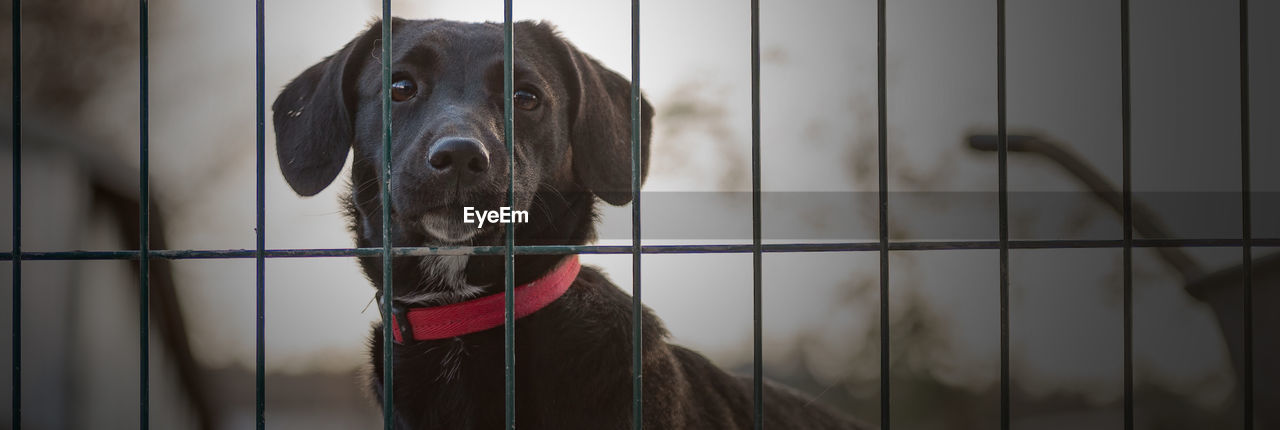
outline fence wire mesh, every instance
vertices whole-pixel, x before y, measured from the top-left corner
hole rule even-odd
[[[12,419],[11,428],[22,429],[22,265],[24,261],[131,260],[139,262],[140,423],[143,430],[149,426],[150,262],[154,259],[256,259],[255,423],[258,429],[266,428],[265,339],[265,260],[276,258],[382,257],[384,315],[391,315],[391,257],[434,255],[504,255],[506,263],[505,342],[506,426],[515,429],[515,361],[513,303],[515,255],[631,254],[633,267],[632,400],[634,429],[644,427],[643,376],[640,314],[642,293],[641,264],[643,254],[751,253],[753,273],[753,407],[755,429],[763,428],[762,357],[762,253],[813,252],[879,252],[880,426],[890,429],[889,252],[982,249],[999,251],[1000,323],[1000,428],[1010,429],[1010,384],[1009,327],[1017,322],[1009,318],[1009,251],[1019,249],[1118,248],[1123,250],[1123,390],[1124,428],[1134,429],[1133,352],[1133,248],[1210,247],[1239,248],[1243,255],[1244,365],[1242,369],[1244,429],[1253,429],[1254,400],[1252,247],[1280,247],[1280,238],[1253,238],[1251,216],[1249,58],[1248,0],[1239,0],[1240,123],[1242,234],[1240,239],[1135,239],[1131,171],[1130,1],[1119,0],[1122,145],[1123,238],[1118,240],[1010,240],[1007,159],[1010,147],[1007,126],[1005,0],[996,0],[997,122],[999,240],[893,241],[889,236],[887,88],[886,0],[877,0],[877,134],[878,240],[831,243],[761,243],[761,176],[760,95],[760,16],[758,0],[750,0],[751,38],[751,124],[752,242],[748,244],[697,245],[642,245],[641,237],[640,74],[640,1],[631,1],[631,246],[516,246],[512,224],[507,224],[505,246],[431,247],[396,247],[391,244],[389,211],[383,211],[381,248],[267,249],[265,242],[265,24],[263,0],[255,0],[256,104],[256,241],[254,249],[151,249],[149,150],[148,0],[139,0],[140,37],[138,142],[140,217],[139,250],[25,252],[22,246],[22,108],[21,91],[22,1],[12,2],[12,187],[13,209],[11,250],[0,257],[12,264]],[[382,61],[383,208],[388,206],[391,173],[390,61]],[[391,324],[383,325],[383,427],[394,429],[394,360]],[[512,93],[514,42],[512,15],[513,0],[504,0],[503,63],[505,93]],[[391,0],[382,0],[381,59],[392,58]],[[505,148],[512,150],[514,130],[512,99],[507,97],[504,104]],[[513,203],[514,183],[509,181],[507,200]],[[509,157],[507,170],[514,179],[514,157]]]

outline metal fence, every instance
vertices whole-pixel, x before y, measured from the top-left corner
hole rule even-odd
[[[149,214],[148,69],[148,0],[140,0],[139,150],[140,242],[139,250],[23,252],[21,238],[21,0],[12,0],[12,113],[13,201],[12,250],[1,257],[12,262],[12,429],[22,428],[21,363],[22,262],[37,260],[136,260],[139,264],[140,421],[143,429],[149,428],[149,337],[150,261],[154,259],[256,259],[256,426],[265,429],[265,258],[381,257],[383,262],[383,315],[391,314],[391,257],[431,255],[504,255],[506,264],[505,341],[506,426],[515,427],[515,390],[514,383],[513,264],[515,255],[631,254],[633,266],[633,427],[643,427],[641,345],[642,255],[647,254],[751,253],[753,257],[753,388],[755,429],[763,428],[761,262],[763,253],[860,251],[879,253],[880,347],[880,426],[890,430],[889,252],[893,251],[980,249],[999,251],[1000,371],[1000,428],[1010,428],[1009,305],[1009,250],[1014,249],[1117,248],[1123,249],[1124,428],[1134,429],[1132,302],[1133,279],[1132,256],[1133,248],[1194,247],[1240,248],[1243,259],[1243,365],[1239,379],[1243,384],[1244,429],[1254,428],[1252,246],[1280,247],[1280,238],[1252,238],[1251,222],[1248,0],[1239,0],[1241,175],[1242,232],[1240,238],[1185,239],[1135,239],[1131,180],[1130,53],[1130,1],[1119,0],[1121,59],[1123,238],[1116,240],[1010,240],[1007,157],[1010,150],[1007,129],[1005,0],[996,0],[997,121],[996,151],[998,155],[999,239],[962,241],[890,241],[888,225],[886,61],[886,0],[877,0],[878,210],[879,240],[832,243],[761,243],[760,34],[758,0],[743,5],[751,10],[751,100],[752,244],[731,245],[645,245],[641,244],[640,142],[640,1],[631,1],[632,242],[630,246],[515,246],[512,224],[507,225],[505,246],[437,247],[392,247],[389,237],[389,211],[383,211],[383,248],[267,249],[264,242],[265,100],[264,0],[256,0],[256,245],[254,249],[152,249]],[[391,63],[381,62],[383,130],[382,205],[387,207],[390,185],[390,103]],[[392,325],[383,325],[384,428],[393,429]],[[509,95],[513,87],[512,0],[504,0],[504,89]],[[382,0],[381,58],[391,58],[391,1]],[[514,123],[511,98],[506,98],[504,127],[507,150],[511,152]],[[508,172],[514,172],[514,158],[508,158]],[[508,185],[508,206],[512,200],[513,183]]]

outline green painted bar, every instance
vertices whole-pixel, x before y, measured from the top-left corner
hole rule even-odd
[[[835,243],[798,243],[762,244],[761,251],[767,253],[805,252],[858,252],[879,250],[879,242],[839,242]],[[22,253],[22,261],[91,260],[138,260],[139,251],[40,251]],[[594,254],[625,254],[633,252],[630,245],[549,245],[545,246],[515,246],[515,255]],[[999,241],[890,241],[889,251],[988,250],[999,249]],[[382,255],[382,248],[334,248],[330,249],[266,249],[265,258],[358,257],[376,257]],[[1009,240],[1009,249],[1098,249],[1123,248],[1123,240]],[[714,244],[710,245],[642,245],[641,254],[748,253],[754,251],[754,244]],[[256,258],[256,249],[230,249],[226,250],[155,250],[150,252],[150,257],[174,260]],[[392,247],[393,256],[449,255],[496,255],[505,253],[505,246],[476,246],[472,247]],[[1134,239],[1132,246],[1138,248],[1188,247],[1201,248],[1242,247],[1242,239]],[[1252,238],[1254,247],[1280,247],[1280,238]],[[11,253],[0,253],[0,261],[13,261],[15,255]]]
[[[1129,0],[1120,0],[1121,72],[1122,167],[1123,267],[1122,305],[1123,379],[1123,425],[1126,430],[1134,430],[1133,361],[1132,320],[1133,309],[1132,288],[1133,275],[1132,268],[1133,224],[1131,185],[1131,117],[1129,12]]]
[[[880,280],[879,287],[880,316],[879,320],[880,354],[880,425],[882,430],[890,430],[891,424],[890,384],[891,380],[890,365],[890,335],[889,278],[890,274],[888,210],[887,115],[887,63],[886,0],[877,0],[877,104],[878,138],[877,153],[878,207],[879,271]]]
[[[149,429],[149,286],[150,274],[149,265],[150,255],[149,244],[150,236],[149,213],[150,206],[149,197],[149,95],[148,0],[140,0],[140,37],[139,41],[140,55],[140,89],[139,93],[140,111],[139,136],[140,177],[139,184],[140,218],[139,267],[139,314],[140,360],[139,364],[140,404],[140,429]]]
[[[631,181],[632,203],[632,313],[632,341],[633,429],[643,429],[643,349],[641,255],[642,257],[641,238],[641,195],[640,191],[642,176],[641,127],[640,54],[640,9],[639,0],[632,0],[631,21],[632,28],[631,39],[631,57],[632,67],[630,103],[631,131]]]
[[[12,41],[12,99],[11,104],[12,126],[12,251],[9,257],[12,262],[12,302],[11,351],[12,355],[11,382],[11,428],[16,430],[21,428],[21,345],[21,306],[22,300],[21,271],[23,256],[21,248],[21,72],[21,0],[13,0],[11,15]]]
[[[256,63],[255,67],[256,115],[256,145],[255,149],[256,189],[256,224],[255,229],[256,239],[255,260],[256,291],[255,378],[255,421],[257,430],[264,430],[266,426],[265,419],[265,241],[265,71],[265,31],[264,0],[255,0],[255,39]]]
[[[392,45],[391,40],[391,0],[382,0],[381,40],[381,86],[382,132],[382,191],[381,195],[382,235],[383,246],[381,254],[383,258],[382,315],[392,315],[393,288],[392,267],[392,248],[390,232],[390,198],[392,163],[391,139],[392,135],[391,101],[390,97]],[[393,357],[394,341],[391,324],[384,321],[383,328],[383,426],[385,430],[394,430],[394,362]]]
[[[505,410],[506,428],[515,429],[515,373],[514,328],[515,324],[514,311],[514,223],[506,223],[505,245],[503,248],[505,268],[504,322],[505,388]],[[514,136],[514,109],[512,96],[514,89],[514,58],[512,0],[504,0],[504,9],[503,81],[504,89],[504,138],[508,159],[508,178],[507,205],[514,208],[514,152],[513,148]]]
[[[763,398],[762,383],[763,377],[762,326],[762,253],[761,210],[760,109],[760,49],[759,0],[751,0],[751,91],[752,119],[751,142],[752,200],[753,314],[753,393],[754,429],[763,430]]]
[[[1252,197],[1250,151],[1251,131],[1250,120],[1251,110],[1249,94],[1249,49],[1248,0],[1239,0],[1240,93],[1241,137],[1242,247],[1244,289],[1243,294],[1243,359],[1241,379],[1243,383],[1243,417],[1245,430],[1252,430],[1254,426],[1254,341],[1253,337],[1254,329],[1252,230]]]
[[[1010,348],[1009,339],[1010,329],[1009,306],[1009,250],[1008,163],[1007,104],[1006,71],[1006,11],[1005,0],[996,0],[997,88],[998,167],[999,209],[999,230],[1000,350],[1000,429],[1009,430],[1011,425],[1010,403],[1011,399],[1010,368]]]

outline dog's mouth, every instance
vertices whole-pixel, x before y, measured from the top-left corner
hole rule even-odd
[[[391,214],[398,224],[410,231],[424,235],[429,245],[461,245],[470,244],[477,235],[491,230],[491,224],[486,224],[479,228],[476,223],[468,223],[464,221],[467,209],[487,208],[486,204],[477,202],[465,201],[457,198],[408,212],[397,212],[394,207]]]

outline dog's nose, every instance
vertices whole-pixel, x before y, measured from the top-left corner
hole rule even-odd
[[[467,138],[444,138],[436,143],[428,152],[428,163],[436,173],[457,175],[460,182],[467,184],[483,174],[488,170],[490,162],[489,154],[478,140]]]

